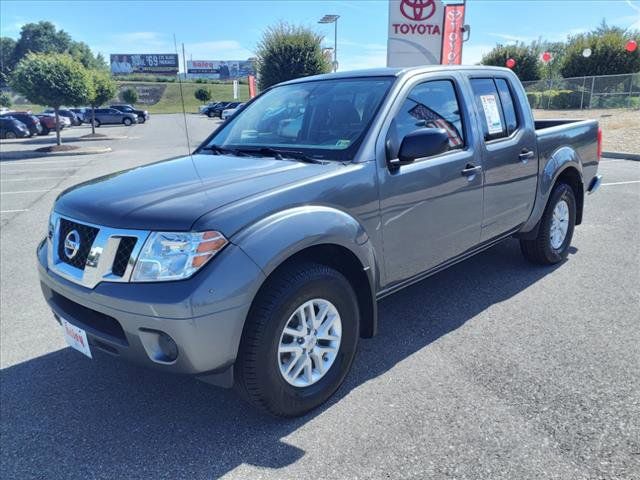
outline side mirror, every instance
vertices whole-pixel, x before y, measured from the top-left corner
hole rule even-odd
[[[446,152],[449,148],[449,138],[447,133],[444,129],[432,128],[422,128],[410,133],[403,138],[399,151],[397,159],[391,159],[390,164],[395,167],[412,163],[417,159],[436,155]]]

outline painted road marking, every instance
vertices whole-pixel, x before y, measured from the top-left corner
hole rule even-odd
[[[28,209],[15,209],[13,210],[4,210],[0,211],[0,215],[2,213],[10,213],[25,212],[30,210]]]
[[[631,181],[614,182],[608,183],[602,183],[602,186],[607,186],[620,185],[631,184],[640,183],[640,180],[635,180]]]
[[[16,191],[4,192],[0,192],[0,195],[17,194],[37,193],[41,193],[53,191],[58,190],[63,190],[60,188],[52,188],[54,189],[33,190]]]

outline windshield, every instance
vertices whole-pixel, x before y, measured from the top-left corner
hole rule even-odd
[[[352,160],[373,118],[393,81],[393,77],[361,78],[312,81],[276,87],[266,92],[229,121],[210,139],[208,144],[229,149],[250,149],[269,148],[287,150],[294,149],[314,158],[332,160]]]

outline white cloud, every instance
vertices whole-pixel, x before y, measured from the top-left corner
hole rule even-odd
[[[185,51],[187,59],[202,60],[218,59],[223,60],[244,60],[250,57],[254,56],[253,52],[244,47],[241,43],[235,40],[221,40],[216,41],[189,43],[185,43]]]
[[[464,43],[463,46],[462,60],[462,64],[467,65],[473,65],[480,62],[482,58],[482,56],[492,50],[496,46],[492,44],[474,44]]]

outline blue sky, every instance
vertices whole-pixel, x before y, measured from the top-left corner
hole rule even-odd
[[[0,28],[2,36],[17,37],[23,23],[48,20],[70,33],[74,39],[87,42],[94,51],[101,52],[108,58],[108,53],[174,53],[173,34],[185,45],[187,59],[210,60],[246,59],[250,57],[265,27],[280,20],[309,26],[326,35],[326,46],[333,47],[333,25],[317,25],[317,20],[324,14],[340,14],[338,33],[338,58],[341,69],[351,69],[384,66],[386,59],[386,43],[388,2],[383,0],[322,1],[318,0],[190,1],[64,1],[27,1],[3,0],[0,4]],[[469,0],[466,21],[472,27],[471,38],[464,46],[463,63],[473,64],[497,43],[507,43],[519,40],[529,41],[541,37],[551,40],[562,40],[569,34],[591,30],[604,18],[611,24],[640,29],[640,0],[579,1]]]

